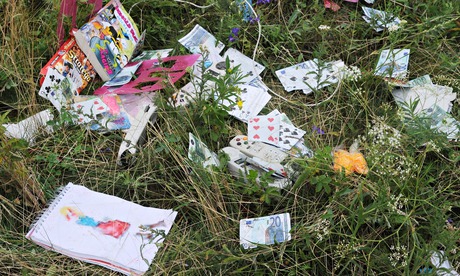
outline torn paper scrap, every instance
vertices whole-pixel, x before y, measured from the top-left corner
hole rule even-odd
[[[133,64],[129,64],[122,69],[114,78],[104,83],[104,86],[120,86],[129,83],[135,74],[138,68],[141,66],[142,62],[140,62]]]
[[[173,49],[163,49],[159,50],[146,50],[141,53],[137,56],[131,60],[132,63],[135,62],[153,59],[158,59],[168,57],[170,53]]]
[[[11,123],[3,124],[6,130],[5,135],[10,138],[23,139],[27,141],[32,146],[35,142],[35,138],[40,132],[40,130],[44,130],[45,132],[50,133],[53,131],[51,127],[47,126],[47,122],[53,120],[53,114],[48,110],[44,110],[17,123]]]
[[[205,57],[204,62],[201,57],[198,62],[193,71],[195,76],[200,77],[202,74],[200,66],[202,61],[204,64],[205,69],[206,69],[219,62],[222,61],[222,56],[221,58],[220,53],[225,46],[222,42],[218,41],[215,37],[206,30],[197,24],[190,32],[178,41],[193,54],[200,54]]]

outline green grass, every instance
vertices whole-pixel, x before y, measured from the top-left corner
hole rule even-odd
[[[230,274],[345,275],[414,275],[420,267],[429,265],[430,251],[443,248],[453,266],[460,269],[459,230],[448,230],[444,221],[449,217],[460,228],[460,196],[459,143],[448,140],[421,125],[413,129],[402,124],[389,85],[373,74],[381,48],[410,48],[410,80],[428,73],[436,84],[451,85],[456,93],[460,93],[460,2],[440,0],[376,0],[372,7],[390,12],[407,21],[398,31],[377,33],[361,18],[361,5],[336,0],[343,7],[337,12],[325,10],[320,0],[279,0],[266,5],[253,6],[260,17],[261,37],[255,59],[267,67],[261,77],[275,94],[262,114],[276,108],[288,115],[295,125],[307,131],[306,144],[317,153],[314,158],[297,160],[303,176],[292,186],[279,192],[233,180],[226,169],[205,170],[187,159],[188,132],[193,132],[214,151],[226,146],[232,137],[247,132],[244,124],[210,109],[212,103],[202,100],[186,109],[173,109],[165,104],[170,91],[158,92],[158,120],[148,127],[146,144],[141,148],[135,164],[128,169],[119,168],[115,162],[122,135],[118,132],[102,134],[86,131],[83,127],[58,124],[53,135],[43,135],[30,148],[21,142],[0,137],[0,272],[10,275],[113,275],[108,270],[47,251],[24,238],[29,226],[56,188],[70,181],[147,206],[176,209],[179,215],[147,274],[226,275]],[[0,104],[3,121],[15,121],[51,106],[38,96],[38,73],[57,48],[56,21],[59,5],[57,0],[31,1],[0,1],[2,43],[0,50]],[[201,5],[215,4],[204,9],[171,0],[143,1],[125,0],[124,4],[142,30],[147,30],[146,49],[174,48],[175,55],[188,53],[177,41],[198,23],[227,45],[234,47],[251,57],[257,42],[258,26],[245,23],[229,0],[195,2]],[[286,93],[274,74],[276,70],[312,58],[328,61],[339,59],[362,70],[361,80],[343,82],[330,100],[316,106],[309,106],[328,98],[337,86],[331,86],[308,96],[298,92]],[[245,251],[239,245],[239,219],[282,213],[291,213],[292,241]],[[358,136],[370,170],[367,176],[337,174],[332,170],[331,149],[342,144],[348,148]],[[386,137],[397,137],[397,144],[373,135],[378,129],[387,131]],[[232,27],[242,28],[237,42],[228,43]],[[460,107],[456,100],[451,114],[460,121]],[[83,23],[88,7],[80,6],[79,24]],[[326,134],[318,135],[312,131],[313,126],[320,127]],[[329,31],[318,30],[319,25],[331,26]],[[91,86],[83,92],[91,94]]]

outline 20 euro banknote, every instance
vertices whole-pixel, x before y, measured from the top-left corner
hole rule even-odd
[[[290,231],[291,227],[290,218],[290,213],[284,213],[282,214],[274,215],[257,218],[240,220],[240,243],[245,249],[252,248],[256,248],[258,244],[270,245],[276,243],[280,243],[291,239]]]

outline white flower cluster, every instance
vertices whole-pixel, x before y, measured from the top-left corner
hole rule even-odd
[[[347,258],[352,260],[356,259],[357,255],[354,253],[356,253],[364,247],[364,246],[360,244],[356,244],[353,242],[346,242],[342,240],[340,240],[336,247],[336,249],[333,254],[336,260],[334,266],[334,271],[338,270],[339,269],[341,264],[341,260]]]
[[[358,87],[357,89],[352,91],[351,93],[355,96],[363,96],[365,92],[362,87]]]
[[[399,246],[397,246],[391,245],[390,250],[393,252],[389,255],[389,259],[393,267],[397,267],[399,263],[403,267],[407,265],[407,260],[408,256],[407,247],[403,245]]]
[[[324,31],[330,30],[332,28],[330,26],[326,25],[322,25],[318,26],[318,29]]]
[[[406,180],[410,178],[415,177],[415,173],[418,168],[417,164],[407,157],[402,155],[396,155],[390,152],[384,153],[380,150],[374,148],[370,151],[368,155],[369,159],[373,161],[374,165],[372,168],[375,173],[380,175],[384,177],[394,178],[402,180]]]
[[[405,215],[407,214],[403,211],[402,210],[408,202],[408,199],[406,198],[400,199],[402,198],[402,194],[400,194],[396,197],[393,195],[390,196],[390,201],[388,202],[388,206],[392,212],[395,212],[400,215]]]
[[[365,142],[369,145],[367,157],[372,162],[372,171],[384,177],[390,177],[397,178],[401,180],[405,180],[414,176],[419,166],[413,161],[413,159],[405,155],[398,153],[403,150],[401,143],[401,133],[396,129],[381,122],[384,119],[372,120],[373,126],[368,132],[367,138],[360,136],[359,138],[360,142]]]
[[[434,141],[431,140],[427,142],[426,143],[425,145],[427,150],[432,151],[439,153],[440,152],[440,148],[438,147]]]
[[[401,135],[398,130],[379,121],[373,120],[372,122],[373,126],[368,132],[368,136],[371,138],[373,143],[379,146],[387,147],[388,146],[395,148],[401,147],[400,138],[401,140]]]
[[[313,227],[313,231],[316,235],[316,237],[318,241],[322,241],[325,236],[329,235],[330,231],[330,221],[326,219],[320,219],[319,222],[314,224]]]
[[[396,31],[400,28],[400,25],[396,24],[390,26],[389,25],[388,30],[390,33]]]
[[[361,72],[359,68],[355,66],[351,65],[352,66],[348,66],[344,65],[346,66],[341,66],[339,70],[339,75],[341,79],[348,80],[356,81],[361,78]]]

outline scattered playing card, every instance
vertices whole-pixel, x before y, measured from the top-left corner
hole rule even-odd
[[[262,110],[271,98],[270,94],[262,89],[253,86],[247,85],[238,85],[239,91],[238,96],[233,96],[223,101],[222,105],[232,108],[229,114],[246,123],[250,117],[257,116],[261,110]]]
[[[224,54],[224,61],[227,57],[229,58],[231,67],[233,68],[239,65],[239,68],[241,72],[242,76],[246,76],[240,81],[245,84],[251,81],[255,78],[260,75],[260,74],[265,68],[264,66],[254,61],[253,60],[237,50],[230,47]]]
[[[294,126],[293,124],[286,115],[287,114],[281,113],[275,109],[267,115],[270,116],[274,116],[279,117],[280,125],[279,138],[279,142],[278,146],[284,150],[289,150],[299,142],[306,133],[307,132]]]
[[[71,91],[63,91],[67,88],[70,88],[70,84],[66,78],[62,75],[54,68],[50,68],[47,72],[43,83],[39,91],[39,95],[44,98],[49,100],[58,111],[60,112],[62,108],[66,103],[66,99],[65,95]],[[69,95],[71,99],[73,95]]]
[[[75,101],[79,101],[71,105],[71,113],[77,115],[76,123],[79,124],[88,123],[94,120],[98,120],[98,115],[103,113],[109,111],[108,106],[98,97],[93,96],[89,97],[80,96]]]
[[[313,90],[322,88],[333,83],[337,83],[338,81],[339,68],[344,66],[344,63],[340,60],[332,62],[322,62],[316,59],[313,59],[279,70],[275,72],[286,91],[301,90],[306,94],[311,93]]]

